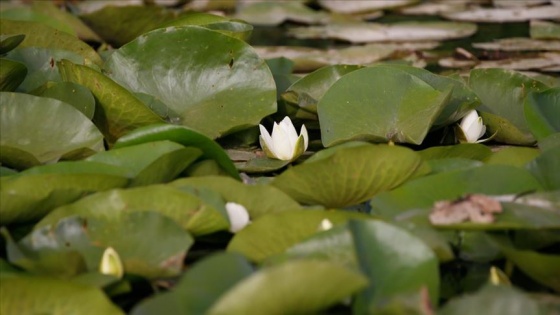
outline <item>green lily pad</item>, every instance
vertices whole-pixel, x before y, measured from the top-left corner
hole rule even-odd
[[[433,159],[427,160],[426,163],[430,168],[431,170],[430,174],[440,173],[452,171],[457,170],[464,170],[473,168],[478,167],[484,165],[484,163],[480,161],[472,159],[453,157],[447,158]]]
[[[16,21],[27,21],[36,22],[50,27],[59,31],[61,31],[73,36],[76,36],[76,32],[68,25],[62,21],[59,20],[38,10],[34,10],[34,9],[28,6],[22,6],[18,7],[10,8],[0,11],[0,18],[2,19]]]
[[[0,110],[1,114],[0,127],[0,144],[2,148],[1,163],[20,169],[31,167],[27,158],[22,159],[13,153],[20,151],[26,152],[33,157],[40,163],[51,163],[63,159],[82,158],[98,151],[104,150],[103,145],[103,137],[93,123],[72,106],[54,99],[10,92],[0,92]]]
[[[15,276],[4,278],[0,282],[0,297],[3,301],[0,304],[0,311],[4,314],[70,314],[78,310],[85,315],[105,314],[110,315],[121,315],[125,313],[112,303],[102,290],[91,286],[76,283],[66,280],[45,277],[29,276]]]
[[[275,187],[267,185],[249,185],[241,183],[230,178],[219,176],[206,176],[204,177],[197,177],[178,179],[170,184],[176,187],[208,188],[220,193],[227,202],[234,202],[243,205],[247,210],[253,220],[268,213],[275,213],[290,210],[296,210],[301,207],[299,204],[283,192]]]
[[[329,11],[346,14],[351,14],[390,9],[396,8],[413,4],[420,1],[416,0],[394,0],[360,1],[354,1],[350,2],[341,0],[336,1],[330,0],[319,0],[318,3],[324,8],[328,9]]]
[[[432,147],[419,151],[420,156],[426,160],[435,160],[447,158],[462,158],[474,160],[483,161],[490,157],[492,154],[491,149],[485,145],[473,143],[463,143],[459,144],[450,146],[440,146]]]
[[[238,171],[229,157],[219,144],[200,133],[186,127],[173,125],[161,124],[154,125],[138,128],[118,139],[114,146],[114,149],[154,141],[167,140],[182,144],[187,147],[195,147],[199,149],[203,152],[202,158],[215,160],[218,165],[230,176],[236,179],[240,179]]]
[[[144,301],[135,306],[131,313],[133,315],[147,315],[157,313],[183,313],[202,314],[207,312],[214,303],[225,293],[239,282],[253,273],[253,268],[249,262],[241,255],[233,253],[220,253],[211,256],[197,263],[186,272],[170,292],[157,295],[153,298]]]
[[[352,140],[360,140],[405,142],[415,144],[420,144],[436,119],[446,105],[451,91],[451,87],[444,93],[435,89],[417,77],[404,71],[388,67],[372,67],[354,71],[340,78],[326,93],[317,105],[320,124],[322,141],[325,146],[331,146],[337,143]]]
[[[401,70],[417,77],[425,82],[435,89],[445,94],[451,86],[452,90],[448,100],[441,112],[432,125],[436,128],[448,125],[457,121],[466,115],[470,110],[474,109],[480,105],[480,101],[476,94],[471,90],[461,81],[448,77],[435,74],[427,70],[420,68],[406,65],[390,64],[385,65],[380,65],[380,67],[389,67],[389,69],[396,69]]]
[[[23,34],[5,34],[3,31],[0,37],[0,55],[3,55],[14,49],[25,39],[25,35]]]
[[[401,184],[411,177],[427,171],[420,156],[413,151],[404,147],[381,145],[367,145],[339,149],[331,155],[313,162],[300,164],[287,170],[273,180],[272,185],[283,191],[300,203],[309,204],[317,204],[334,208],[354,205],[367,200],[379,192],[392,189]]]
[[[71,51],[40,47],[25,47],[12,50],[6,57],[6,58],[23,63],[28,69],[29,73],[19,88],[20,91],[30,92],[35,90],[46,84],[50,81],[56,82],[60,82],[61,80],[57,65],[57,61],[64,59],[66,59],[78,64],[84,64],[84,59],[82,56]]]
[[[339,302],[358,291],[366,286],[368,282],[362,274],[333,263],[323,261],[301,260],[295,260],[279,265],[259,270],[239,283],[223,295],[212,307],[207,313],[212,315],[221,314],[250,314],[261,313],[273,315],[288,314],[306,314],[315,313]]]
[[[118,138],[130,131],[142,126],[158,123],[162,123],[162,119],[148,108],[139,100],[128,91],[104,75],[91,68],[73,63],[67,60],[63,60],[58,63],[59,70],[63,81],[76,83],[87,87],[92,93],[96,99],[98,108],[97,106],[94,116],[94,121],[103,133],[108,142],[112,143]]]
[[[508,147],[492,154],[485,162],[488,164],[502,164],[515,166],[519,167],[523,167],[526,163],[534,159],[540,154],[540,150],[536,148],[520,147]]]
[[[128,212],[135,212],[154,211],[171,218],[184,228],[194,235],[200,235],[225,230],[230,226],[224,211],[220,211],[200,197],[190,192],[164,185],[152,185],[148,186],[128,189],[116,189],[91,195],[83,198],[72,204],[56,209],[34,226],[36,229],[55,224],[67,216],[78,215],[85,218],[118,218]]]
[[[286,92],[282,94],[282,98],[286,101],[292,104],[297,105],[301,108],[317,114],[317,104],[330,87],[344,75],[361,68],[363,66],[353,65],[334,65],[332,66],[326,66],[311,73],[302,78],[287,88]]]
[[[458,21],[479,22],[490,23],[522,22],[536,19],[554,19],[560,12],[559,6],[549,5],[543,5],[545,6],[527,7],[493,8],[486,8],[476,7],[470,10],[464,10],[456,12],[449,12],[441,15],[447,19]]]
[[[490,195],[516,194],[535,190],[541,187],[536,179],[526,170],[508,165],[486,165],[475,168],[435,174],[412,180],[389,192],[380,193],[371,200],[372,213],[380,213],[395,215],[407,210],[422,208],[431,208],[436,201],[443,200],[453,200],[470,193],[478,193]]]
[[[531,20],[530,23],[530,37],[536,39],[560,39],[560,24],[549,21]]]
[[[361,313],[371,313],[388,299],[400,294],[404,294],[418,291],[422,288],[427,289],[430,300],[434,306],[438,302],[439,280],[439,269],[438,261],[432,250],[419,239],[402,229],[380,221],[350,221],[349,226],[354,238],[358,260],[362,270],[370,280],[370,286],[358,295],[353,305],[354,312]]]
[[[544,190],[556,190],[560,189],[560,146],[554,146],[556,147],[547,150],[526,165],[526,167],[540,183]]]
[[[71,105],[77,109],[89,119],[93,119],[95,110],[95,100],[91,92],[85,87],[81,85],[70,82],[49,82],[45,85],[45,89],[39,89],[35,95],[56,99]]]
[[[287,211],[279,213],[273,213],[263,216],[237,233],[233,238],[228,245],[227,250],[231,252],[239,252],[252,261],[261,262],[274,255],[280,254],[294,245],[323,230],[321,226],[322,221],[326,219],[335,226],[346,222],[350,219],[373,219],[366,214],[346,211],[298,210],[300,211]]]
[[[542,40],[532,39],[520,37],[521,38],[506,38],[494,40],[491,42],[473,43],[472,45],[474,48],[486,50],[496,50],[517,52],[518,51],[556,51],[560,50],[560,41]]]
[[[108,151],[96,153],[85,160],[90,161],[103,163],[120,167],[129,170],[134,177],[129,186],[139,186],[167,182],[172,180],[180,174],[185,168],[196,160],[203,153],[199,149],[192,147],[185,147],[180,144],[166,140],[162,141],[150,142],[126,147],[116,148]]]
[[[540,140],[539,139],[538,145],[539,149],[543,151],[547,151],[547,150],[555,147],[560,146],[560,131],[556,133],[552,134]]]
[[[560,116],[560,88],[552,88],[541,92],[530,92],[525,99],[524,106],[524,112],[528,127],[537,140],[540,140],[545,137],[557,132],[560,132],[560,119],[556,119]]]
[[[122,211],[111,216],[83,217],[79,215],[64,218],[55,224],[43,226],[34,230],[18,243],[23,252],[39,255],[43,252],[57,252],[62,253],[74,251],[79,253],[83,256],[89,271],[99,270],[99,266],[103,252],[106,248],[111,247],[117,252],[126,273],[152,278],[176,276],[180,273],[186,252],[194,242],[193,238],[180,226],[173,220],[161,214],[152,211],[130,212]],[[69,263],[61,260],[57,262],[63,265]],[[11,258],[12,263],[19,264]]]
[[[235,17],[255,25],[276,26],[286,21],[290,21],[307,24],[318,24],[328,22],[329,18],[328,13],[314,10],[297,1],[289,1],[287,2],[265,2],[249,3],[242,6],[236,13]]]
[[[27,68],[23,63],[3,58],[0,58],[0,91],[15,91],[20,85],[24,80],[28,72]]]
[[[159,25],[158,28],[164,28],[172,26],[180,26],[195,25],[217,31],[226,35],[246,41],[250,38],[253,29],[252,25],[242,20],[231,19],[223,16],[200,12],[189,12],[183,15],[182,15],[177,18]]]
[[[55,164],[35,167],[3,179],[0,191],[0,224],[3,225],[40,219],[54,208],[70,203],[88,194],[113,188],[126,186],[129,181],[129,174],[121,168],[99,163],[79,161],[81,162],[60,162]]]
[[[2,19],[0,22],[0,28],[3,34],[21,34],[25,35],[25,39],[21,43],[19,47],[39,47],[70,51],[82,56],[86,61],[97,65],[101,65],[102,61],[99,55],[86,43],[71,35],[52,28],[41,23],[20,21],[11,21]]]
[[[142,34],[157,28],[161,24],[172,19],[174,15],[171,11],[159,6],[143,6],[135,5],[121,6],[107,5],[97,11],[80,15],[80,18],[86,23],[102,38],[113,46],[119,47],[131,41]]]
[[[216,138],[258,124],[262,118],[276,111],[276,90],[272,76],[264,61],[260,59],[249,45],[242,41],[218,32],[195,26],[183,26],[155,30],[143,35],[112,53],[107,61],[106,66],[112,78],[131,91],[145,93],[155,96],[169,107],[171,111],[179,114],[177,123],[190,127],[211,138]]]
[[[499,69],[476,69],[471,71],[469,85],[482,101],[482,105],[478,108],[482,116],[490,134],[498,133],[492,138],[496,141],[512,144],[523,145],[533,145],[535,141],[530,131],[525,118],[523,102],[529,92],[537,92],[542,91],[548,88],[545,84],[514,71]]]
[[[462,296],[452,300],[442,307],[438,314],[445,315],[466,315],[475,314],[498,315],[508,314],[511,315],[535,315],[542,314],[537,303],[528,296],[518,289],[514,287],[502,285],[487,285],[475,293]]]
[[[244,162],[236,162],[235,164],[238,170],[242,172],[249,173],[266,173],[274,171],[281,169],[285,167],[292,162],[288,161],[275,159],[264,157],[257,157],[248,160]]]

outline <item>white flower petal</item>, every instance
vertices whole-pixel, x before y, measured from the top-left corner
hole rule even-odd
[[[291,144],[288,133],[285,128],[282,124],[280,125],[275,125],[273,131],[272,138],[274,145],[274,152],[277,158],[281,160],[291,160],[293,155],[294,145]]]
[[[463,132],[464,136],[465,136],[468,143],[474,143],[486,132],[486,127],[483,123],[482,118],[478,116],[476,110],[471,110],[462,120],[459,126]]]
[[[307,150],[309,142],[308,133],[306,128],[305,125],[302,124],[302,126],[300,132],[300,136],[303,135],[304,141],[304,153]]]
[[[103,253],[100,264],[99,269],[99,273],[114,276],[120,279],[124,275],[124,270],[122,262],[118,254],[112,247],[108,247]]]
[[[297,140],[298,136],[294,126],[289,116],[286,116],[281,122],[280,124],[283,129],[287,135],[291,145],[294,146]]]
[[[326,218],[322,220],[320,224],[320,230],[326,231],[327,230],[331,229],[333,226],[332,222],[328,219]]]
[[[239,204],[232,202],[227,202],[225,206],[229,218],[230,224],[230,230],[233,234],[239,231],[251,222],[250,221],[249,214],[245,207]]]
[[[266,129],[265,127],[260,124],[259,123],[259,127],[261,135],[261,136],[267,147],[270,152],[274,152],[274,146],[273,141],[270,135]]]

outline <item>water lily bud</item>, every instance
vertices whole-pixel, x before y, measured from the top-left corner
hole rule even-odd
[[[124,273],[124,269],[120,258],[118,254],[112,247],[107,247],[102,256],[101,262],[99,268],[99,272],[103,274],[110,275],[114,276],[121,279]]]
[[[486,127],[483,123],[482,118],[478,115],[476,110],[472,110],[460,121],[459,128],[462,133],[463,134],[459,133],[459,140],[462,142],[473,143],[477,143],[479,138],[480,138],[484,135],[486,131]]]
[[[241,230],[250,223],[249,214],[245,207],[239,204],[232,202],[227,202],[225,206],[229,218],[230,224],[230,232],[235,233]]]
[[[261,134],[259,138],[261,146],[268,157],[271,158],[288,161],[292,161],[296,159],[305,152],[308,146],[308,134],[304,124],[302,125],[299,137],[290,118],[286,117],[279,123],[274,123],[272,135],[261,125],[259,125]]]

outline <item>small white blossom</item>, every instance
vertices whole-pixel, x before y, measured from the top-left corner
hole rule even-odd
[[[476,110],[472,110],[460,121],[459,127],[462,132],[464,137],[460,137],[463,142],[472,143],[476,143],[481,141],[476,141],[484,135],[486,131],[486,127],[483,123],[482,118],[478,115]]]
[[[333,226],[332,222],[328,219],[326,218],[322,220],[320,224],[320,230],[325,231],[331,229]]]
[[[259,125],[261,134],[260,137],[260,142],[261,146],[268,157],[288,161],[292,161],[305,152],[308,146],[308,134],[304,124],[302,125],[299,137],[292,122],[289,117],[285,117],[280,123],[274,123],[272,134],[271,136],[263,125]]]
[[[227,202],[225,206],[229,218],[230,224],[230,232],[235,233],[241,230],[250,223],[250,219],[249,214],[245,207],[239,204],[232,202]]]
[[[121,279],[124,273],[124,269],[120,258],[118,254],[112,247],[107,247],[102,256],[99,268],[99,272],[102,274],[111,275]]]

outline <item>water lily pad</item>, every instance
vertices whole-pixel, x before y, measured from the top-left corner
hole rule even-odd
[[[492,285],[488,284],[475,293],[468,294],[452,300],[442,307],[441,311],[437,314],[446,315],[464,315],[475,314],[500,315],[504,314],[519,315],[534,315],[541,314],[538,304],[527,295],[518,289],[514,287],[502,285]]]
[[[148,108],[139,100],[128,91],[104,75],[88,67],[75,64],[67,60],[63,60],[58,63],[59,70],[63,81],[76,83],[87,87],[95,97],[97,102],[97,107],[94,116],[94,120],[104,134],[107,141],[111,143],[126,133],[139,127],[162,122],[162,119]]]
[[[40,163],[53,163],[62,158],[81,158],[99,151],[103,150],[103,136],[90,120],[72,106],[58,100],[11,92],[1,92],[0,110],[1,114],[0,126],[1,130],[0,143],[3,149],[1,157],[2,163],[19,169],[34,166],[27,163],[27,159],[21,159],[16,154],[19,150],[31,154]]]
[[[266,173],[274,171],[281,169],[285,167],[292,162],[288,161],[275,159],[264,157],[256,157],[248,160],[244,162],[236,162],[235,164],[238,170],[249,174],[260,173]]]
[[[0,91],[7,91],[11,92],[16,90],[24,80],[28,72],[27,68],[23,63],[3,58],[0,58]]]
[[[308,314],[317,312],[341,301],[345,298],[357,292],[366,286],[368,282],[362,274],[330,262],[306,260],[295,260],[280,265],[262,269],[243,280],[226,293],[213,305],[207,314],[245,314],[264,313],[273,315],[303,313]]]
[[[2,30],[2,34],[21,34],[25,35],[25,38],[19,47],[39,47],[71,51],[82,56],[87,61],[97,65],[101,65],[102,61],[100,57],[91,47],[74,36],[56,30],[41,23],[20,21],[0,20],[0,29]]]
[[[350,1],[346,0],[318,0],[319,4],[330,11],[346,14],[350,14],[373,11],[395,8],[412,4],[418,2],[418,0],[387,0],[365,1],[357,0]]]
[[[74,203],[63,207],[57,208],[36,225],[36,229],[55,224],[67,216],[78,215],[85,218],[112,218],[116,219],[129,212],[135,212],[154,211],[173,219],[182,227],[195,235],[206,234],[227,229],[229,224],[224,210],[220,211],[211,204],[207,204],[204,200],[192,193],[169,186],[161,185],[148,186],[128,189],[117,189],[91,195],[81,199]]]
[[[78,64],[84,64],[84,58],[78,54],[70,51],[40,47],[25,47],[12,50],[6,57],[6,58],[23,63],[28,69],[28,74],[24,81],[19,88],[20,91],[30,92],[35,90],[50,81],[56,82],[60,82],[61,80],[57,65],[57,61],[64,59],[66,59]]]
[[[39,219],[55,208],[72,202],[90,193],[106,190],[127,185],[129,180],[127,172],[114,166],[91,162],[83,162],[60,162],[55,164],[35,167],[3,179],[0,194],[0,224],[4,225],[19,222],[26,222]]]
[[[317,103],[334,83],[344,75],[363,67],[355,65],[335,65],[324,67],[313,72],[300,79],[286,89],[286,92],[282,94],[282,98],[288,102],[297,105],[301,108],[314,113],[317,113]]]
[[[555,118],[560,117],[560,88],[554,88],[539,92],[532,92],[527,95],[524,102],[524,112],[528,127],[537,140],[540,140],[550,135],[560,131],[560,120]]]
[[[444,13],[443,17],[451,20],[473,22],[495,23],[514,22],[521,22],[536,19],[553,19],[560,15],[560,7],[551,5],[544,5],[546,6],[529,7],[489,8],[476,8],[469,10],[448,13]]]
[[[115,149],[154,141],[167,140],[182,144],[187,147],[195,147],[201,150],[203,154],[202,158],[214,160],[228,175],[239,180],[239,173],[229,157],[219,144],[206,136],[200,133],[183,126],[160,124],[154,124],[154,125],[138,128],[118,139],[114,146]]]
[[[229,244],[227,250],[231,252],[239,252],[252,261],[261,262],[267,258],[282,253],[289,248],[315,234],[324,230],[320,225],[325,218],[335,226],[344,223],[353,218],[358,219],[372,219],[367,214],[345,211],[300,210],[298,211],[287,211],[279,213],[273,213],[263,216],[236,234]]]
[[[0,14],[1,19],[15,21],[27,21],[36,22],[45,25],[73,36],[76,36],[76,32],[68,25],[62,21],[52,16],[28,6],[22,6],[18,7],[15,7],[2,10]]]
[[[186,167],[192,163],[202,154],[201,150],[191,147],[184,147],[183,145],[166,140],[162,141],[152,142],[125,147],[117,148],[108,151],[96,153],[85,160],[113,165],[129,170],[134,177],[129,186],[139,186],[166,182],[170,181],[179,175]]]
[[[519,167],[523,167],[526,163],[534,159],[540,154],[540,150],[536,148],[520,147],[507,147],[493,153],[486,161],[487,164],[499,164],[510,165]]]
[[[402,229],[380,221],[350,221],[349,226],[353,236],[359,263],[362,270],[370,280],[370,286],[358,295],[353,306],[354,312],[363,313],[368,313],[388,300],[398,294],[410,293],[424,288],[428,290],[429,298],[432,304],[437,303],[439,291],[439,278],[438,261],[432,250],[419,239]]]
[[[476,24],[455,22],[441,22],[403,22],[391,24],[367,23],[341,23],[337,24],[333,23],[324,26],[300,27],[290,29],[288,34],[296,38],[304,39],[315,38],[329,38],[347,41],[353,43],[361,43],[391,41],[393,42],[414,41],[435,41],[460,38],[471,36],[476,32],[477,28]]]
[[[539,139],[538,146],[540,150],[544,151],[553,148],[557,146],[560,146],[560,131],[556,133],[552,134],[540,140]]]
[[[493,139],[502,142],[510,144],[527,145],[533,144],[535,141],[530,131],[525,118],[523,102],[526,95],[530,92],[538,92],[549,88],[539,81],[532,79],[517,72],[509,70],[497,69],[476,69],[471,71],[469,85],[482,101],[482,105],[478,108],[488,128],[489,135],[497,132]],[[487,113],[492,115],[484,115]]]
[[[273,180],[272,185],[282,190],[299,202],[306,204],[318,204],[333,208],[354,205],[367,200],[379,192],[391,189],[401,184],[411,177],[426,171],[421,158],[413,151],[403,147],[380,145],[364,145],[356,147],[339,149],[330,156],[311,163],[301,164],[287,170]]]
[[[229,178],[220,176],[207,176],[203,177],[195,177],[179,179],[170,184],[181,189],[181,187],[206,188],[213,190],[221,194],[224,199],[228,202],[234,202],[243,205],[247,210],[253,220],[266,214],[299,209],[301,206],[282,191],[272,186],[266,185],[247,185]]]
[[[38,96],[47,97],[59,100],[73,106],[77,109],[89,119],[93,119],[95,110],[95,100],[91,92],[85,87],[81,85],[70,82],[50,82],[45,85],[45,89],[38,89],[41,91],[36,91]]]
[[[396,215],[407,210],[432,207],[435,202],[441,200],[453,200],[470,193],[480,193],[489,195],[516,194],[535,190],[541,187],[536,179],[528,172],[523,169],[507,165],[486,165],[477,168],[440,173],[412,180],[389,192],[382,193],[371,200],[372,213],[383,213]]]
[[[180,226],[170,218],[152,211],[130,212],[122,211],[115,215],[91,217],[74,216],[65,218],[52,225],[48,225],[34,230],[19,242],[20,248],[28,254],[38,254],[42,251],[59,252],[76,251],[83,256],[90,271],[98,270],[103,252],[106,248],[111,247],[117,252],[126,273],[134,274],[148,278],[154,278],[175,276],[180,273],[186,252],[194,242],[193,238]],[[61,265],[66,263],[60,260]],[[11,258],[12,262],[18,264]]]
[[[505,38],[501,39],[495,40],[491,42],[479,43],[473,43],[472,46],[479,49],[490,50],[513,51],[560,51],[560,40],[541,40],[525,38]]]
[[[0,55],[3,55],[14,49],[25,39],[25,35],[23,34],[6,34],[3,32],[0,36]]]
[[[462,158],[483,161],[490,157],[492,154],[491,149],[485,145],[473,143],[463,143],[458,145],[446,146],[437,146],[422,150],[418,152],[423,159],[428,160],[435,160],[447,158]]]
[[[143,35],[111,54],[106,64],[112,78],[132,91],[150,94],[158,98],[180,116],[178,123],[192,128],[210,137],[215,138],[258,124],[262,118],[276,111],[276,90],[272,76],[264,61],[260,59],[249,45],[242,41],[220,33],[196,26],[184,26],[155,30]]]
[[[125,313],[112,303],[102,290],[91,286],[79,284],[66,280],[45,277],[29,276],[17,276],[4,278],[0,282],[0,296],[3,302],[0,305],[0,311],[4,314],[13,314],[17,313],[38,314],[42,313],[59,314],[69,314],[79,309],[81,314],[88,315],[102,314],[113,315],[121,315]]]
[[[451,85],[444,94],[435,89],[417,77],[399,69],[390,67],[372,67],[354,71],[340,78],[326,93],[317,106],[321,128],[321,137],[324,145],[329,146],[349,140],[366,140],[382,142],[394,141],[420,144],[439,115],[446,105],[451,91]]]
[[[253,29],[252,25],[242,20],[231,19],[223,16],[199,12],[189,12],[183,15],[182,15],[177,18],[159,25],[158,28],[163,28],[173,26],[179,26],[196,25],[200,26],[223,33],[223,34],[247,41],[249,39]]]
[[[255,25],[262,25],[271,26],[278,25],[286,21],[290,21],[307,24],[320,24],[328,22],[329,16],[324,12],[314,10],[297,1],[287,1],[285,2],[261,2],[251,3],[243,6],[236,12],[235,17]]]
[[[530,23],[530,37],[534,39],[560,39],[560,24],[552,22],[547,21],[531,20]]]
[[[560,189],[560,159],[558,158],[560,155],[560,146],[556,146],[543,152],[540,156],[536,157],[533,161],[529,162],[526,167],[538,180],[542,186],[546,190],[556,190]]]

